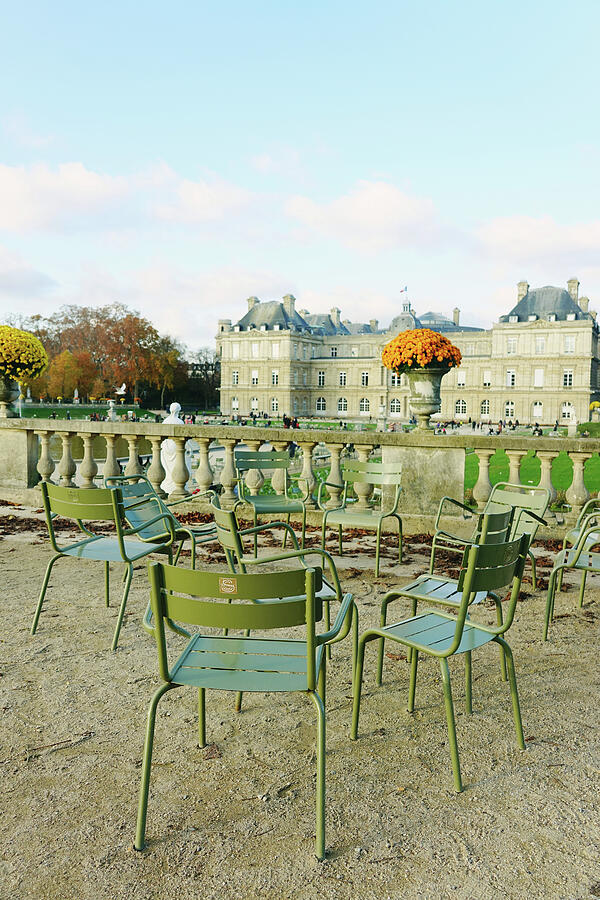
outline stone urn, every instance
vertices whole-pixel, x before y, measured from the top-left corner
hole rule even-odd
[[[20,393],[18,383],[8,376],[2,375],[0,378],[0,418],[15,417],[15,413],[10,408],[10,404],[19,397]]]
[[[441,410],[441,397],[440,393],[442,377],[450,370],[446,367],[415,368],[406,372],[410,389],[410,407],[418,422],[418,429],[428,430],[430,417]]]

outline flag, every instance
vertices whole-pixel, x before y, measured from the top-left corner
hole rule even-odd
[[[404,288],[400,290],[400,293],[407,292],[407,287],[405,286]]]

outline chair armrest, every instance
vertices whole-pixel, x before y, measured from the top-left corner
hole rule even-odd
[[[276,555],[256,558],[244,556],[241,561],[246,565],[254,565],[294,558],[300,559],[302,565],[306,565],[303,557],[311,554],[318,555],[326,561],[335,589],[337,599],[340,600],[342,596],[341,586],[333,558],[327,551],[315,547],[288,551]]]
[[[339,484],[327,482],[326,481],[320,483],[317,496],[317,504],[319,508],[322,512],[327,512],[326,508],[321,501],[323,489],[326,487],[333,487],[344,490],[343,489],[344,486]],[[344,505],[343,500],[339,507],[335,507],[335,509],[341,509]]]
[[[279,521],[264,523],[263,524],[245,529],[240,529],[238,532],[240,536],[245,536],[258,533],[269,530],[276,527],[283,527],[288,533],[296,550],[299,550],[299,544],[293,528],[285,522]]]
[[[148,602],[142,622],[143,627],[147,632],[153,636],[155,635],[155,627],[153,623],[153,614],[150,602]],[[190,632],[178,625],[169,618],[165,617],[166,624],[171,630],[180,635],[189,639],[192,636]]]
[[[469,516],[462,516],[466,519],[473,516],[473,512],[472,508],[461,502],[445,495],[441,500],[438,509],[438,511],[434,527],[436,531],[438,530],[441,517],[444,511],[444,503],[449,503],[468,512]]]
[[[175,539],[175,528],[173,522],[173,516],[169,513],[161,513],[144,522],[136,528],[129,528],[122,531],[122,536],[131,536],[139,533],[146,528],[161,520],[165,521],[167,525],[167,529],[170,534],[170,538],[163,546],[170,546]]]
[[[315,636],[315,641],[317,645],[321,645],[333,642],[335,638],[343,639],[350,629],[353,611],[356,609],[352,594],[348,593],[344,595],[344,597],[333,626],[329,631]],[[340,635],[340,631],[344,625],[344,633]]]
[[[594,509],[598,513],[600,513],[600,509],[599,502],[598,498],[590,498],[584,505],[581,510],[577,519],[575,527],[579,527],[583,521],[589,514],[588,509]]]

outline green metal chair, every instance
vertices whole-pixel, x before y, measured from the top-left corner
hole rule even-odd
[[[87,489],[62,487],[49,483],[41,482],[43,502],[51,545],[55,553],[47,567],[30,633],[35,634],[53,566],[58,559],[70,557],[104,562],[105,580],[105,600],[108,608],[110,599],[109,586],[110,562],[123,562],[126,566],[125,585],[111,649],[116,650],[133,574],[133,564],[154,552],[169,552],[175,537],[171,514],[166,514],[157,506],[157,514],[138,528],[124,527],[125,513],[121,490],[117,488],[105,488]],[[85,537],[81,540],[64,547],[58,545],[53,523],[57,515],[72,519]],[[160,522],[163,539],[155,542],[128,539],[139,534],[142,530]],[[116,533],[115,537],[96,534],[83,522],[113,522]]]
[[[149,566],[151,597],[160,675],[164,682],[153,696],[149,709],[141,781],[135,848],[144,850],[147,806],[157,704],[162,696],[173,688],[188,685],[199,690],[199,743],[202,748],[206,743],[205,712],[205,691],[210,689],[240,692],[305,692],[317,710],[316,856],[322,860],[325,855],[325,711],[326,647],[333,639],[340,639],[348,633],[355,611],[352,595],[345,594],[333,629],[317,635],[314,624],[322,619],[322,604],[317,595],[322,583],[322,572],[319,567],[258,574],[207,573],[155,563]],[[178,625],[177,631],[188,634],[189,642],[173,666],[168,663],[165,624],[171,628],[174,622],[189,624],[203,628],[242,630],[247,636],[217,635],[202,632],[192,636]],[[302,625],[306,633],[303,640],[248,636],[248,631],[270,631]]]
[[[304,547],[306,526],[306,502],[308,498],[308,491],[299,498],[288,496],[288,480],[287,473],[292,462],[288,451],[264,450],[254,451],[250,450],[236,449],[234,455],[237,476],[238,496],[238,503],[246,503],[252,508],[255,527],[257,525],[259,515],[286,515],[289,525],[291,513],[299,513],[302,517],[302,547]],[[245,481],[246,474],[251,471],[283,470],[283,494],[251,494]],[[283,539],[285,547],[286,533]]]
[[[586,540],[587,545],[586,550],[600,542],[600,498],[596,497],[587,501],[582,508],[573,527],[567,531],[563,540],[563,548],[577,544],[583,527],[588,528],[593,522],[594,516],[597,527],[596,531],[591,531]]]
[[[424,599],[424,576],[384,596],[381,609],[381,626],[367,631],[360,637],[354,680],[354,698],[351,737],[356,740],[358,729],[365,647],[367,643],[376,640],[391,640],[407,647],[411,653],[411,661],[408,712],[414,712],[417,671],[419,653],[440,659],[441,671],[455,790],[462,791],[462,785],[448,662],[448,658],[465,652],[469,661],[471,651],[494,641],[503,649],[507,664],[516,734],[519,747],[525,749],[512,651],[502,636],[512,624],[528,548],[528,535],[524,534],[516,540],[501,544],[471,545],[465,549],[457,590],[460,594],[460,601],[455,614],[438,610],[426,610],[420,614],[394,624],[386,625],[387,605],[398,597]],[[472,598],[479,592],[496,591],[510,584],[511,588],[507,614],[503,623],[495,628],[472,622],[467,615]],[[434,603],[448,601],[446,596],[437,597],[437,585],[432,585],[428,599]],[[467,713],[471,712],[470,664],[467,673]]]
[[[543,517],[547,509],[550,497],[550,493],[546,488],[500,482],[494,486],[482,511],[483,514],[503,511],[508,508],[514,510],[513,524],[511,530],[510,539],[514,540],[524,534],[529,534],[528,554],[532,565],[532,579],[533,589],[537,589],[537,582],[535,558],[530,548],[540,524],[546,524]],[[442,515],[447,514],[448,505],[461,509],[465,518],[470,518],[473,514],[473,510],[461,502],[449,497],[443,497],[440,503],[434,529],[430,561],[430,573],[434,572],[437,549],[460,552],[467,546],[476,543],[477,531],[469,538],[463,538],[452,533],[441,527],[440,522]]]
[[[600,531],[598,521],[599,511],[590,507],[594,510],[588,513],[586,517],[578,519],[577,525],[566,535],[563,549],[557,554],[549,580],[543,634],[544,642],[548,639],[549,626],[554,614],[554,606],[556,591],[560,589],[562,583],[563,571],[573,569],[581,572],[581,578],[579,594],[579,607],[582,607],[588,573],[600,572],[600,553],[591,551],[592,547],[600,543]],[[568,542],[577,531],[578,535],[574,545],[569,547]]]
[[[339,554],[343,556],[342,533],[344,527],[366,529],[374,529],[376,533],[376,551],[375,576],[379,576],[380,558],[380,545],[383,521],[388,518],[395,518],[398,523],[399,562],[402,563],[402,520],[398,512],[401,489],[401,466],[397,463],[364,462],[352,459],[343,461],[342,466],[343,490],[339,506],[329,509],[322,501],[322,495],[325,487],[340,487],[324,481],[320,484],[317,498],[318,506],[323,511],[322,528],[322,545],[324,549],[327,527],[338,527]],[[357,484],[372,485],[376,488],[366,507],[357,506],[357,501],[348,493]],[[383,488],[395,486],[395,495],[393,500],[388,506]]]
[[[172,507],[196,498],[213,496],[213,489],[203,492],[197,490],[188,496],[178,500],[166,502],[157,493],[148,478],[141,474],[132,475],[114,476],[105,479],[105,486],[110,487],[120,487],[125,517],[130,527],[139,529],[137,534],[141,541],[160,542],[167,536],[163,522],[155,520],[157,508],[165,515],[170,517],[175,533],[175,541],[180,543],[173,563],[177,564],[186,539],[191,541],[191,567],[195,569],[197,545],[216,540],[216,529],[213,522],[196,526],[183,525],[171,512]],[[148,524],[150,520],[154,520],[152,524]]]

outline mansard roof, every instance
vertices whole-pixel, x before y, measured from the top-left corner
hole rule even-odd
[[[336,324],[329,314],[305,314],[304,317],[313,332],[313,333],[325,335],[347,335],[351,333],[344,323]]]
[[[438,312],[429,311],[419,316],[421,326],[440,333],[453,332],[480,332],[486,330],[482,328],[473,326],[465,326],[457,323]]]
[[[246,331],[252,326],[258,330],[263,324],[271,331],[275,325],[279,325],[279,330],[311,330],[308,323],[294,310],[291,316],[285,308],[283,303],[279,301],[267,301],[256,303],[236,324]]]
[[[589,320],[593,318],[589,312],[584,312],[581,308],[573,299],[567,290],[552,286],[546,286],[529,290],[508,314],[500,317],[499,322],[509,322],[511,318],[517,317],[517,321],[528,321],[532,315],[540,319],[547,319],[550,314],[554,315],[557,321],[567,320],[567,315],[574,315],[576,320]]]

